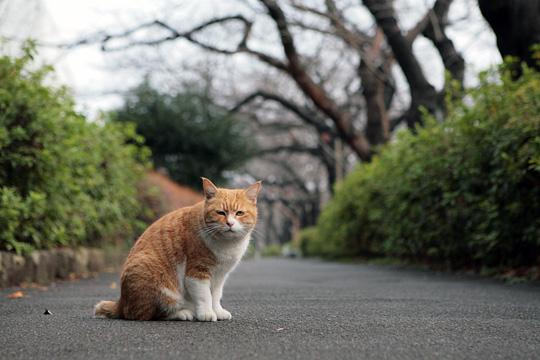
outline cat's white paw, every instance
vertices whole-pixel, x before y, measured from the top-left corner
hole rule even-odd
[[[228,320],[232,319],[232,316],[230,312],[222,308],[218,308],[214,310],[217,316],[217,320]]]
[[[212,309],[206,309],[204,310],[197,310],[196,313],[196,317],[198,321],[213,321],[213,322],[217,321],[217,316],[214,310]]]
[[[192,310],[188,309],[183,309],[176,312],[171,319],[175,320],[186,321],[193,321],[195,315]]]

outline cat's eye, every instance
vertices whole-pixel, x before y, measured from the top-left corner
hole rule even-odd
[[[241,216],[245,214],[244,211],[237,211],[236,214],[236,216]]]
[[[226,215],[225,211],[219,210],[217,210],[216,213],[220,215],[225,216]]]

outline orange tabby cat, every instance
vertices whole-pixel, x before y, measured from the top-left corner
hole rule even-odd
[[[223,287],[228,275],[238,263],[247,248],[251,233],[256,223],[257,215],[256,201],[261,185],[260,181],[244,189],[219,189],[208,179],[202,178],[205,200],[190,207],[181,208],[166,215],[151,225],[136,242],[126,260],[121,277],[121,295],[118,301],[101,301],[95,307],[95,314],[112,318],[120,318],[134,320],[149,320],[158,319],[211,321],[231,319],[231,314],[221,306],[221,300]]]

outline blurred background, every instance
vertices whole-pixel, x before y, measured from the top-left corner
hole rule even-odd
[[[259,225],[254,238],[254,251],[260,254],[344,258],[383,258],[425,263],[443,268],[539,276],[540,254],[540,85],[537,46],[540,41],[540,1],[430,0],[291,0],[171,1],[114,0],[85,2],[62,0],[0,0],[0,35],[2,39],[0,77],[0,249],[22,255],[41,249],[81,246],[99,247],[132,243],[148,223],[168,211],[200,200],[200,175],[226,187],[240,187],[263,179]]]

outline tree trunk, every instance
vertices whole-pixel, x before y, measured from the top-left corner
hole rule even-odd
[[[436,90],[428,81],[423,73],[420,63],[413,52],[412,45],[402,33],[397,21],[392,1],[368,0],[364,0],[363,3],[373,15],[378,25],[383,31],[395,57],[406,78],[410,88],[411,98],[411,105],[409,110],[405,115],[406,122],[409,128],[414,128],[415,125],[422,122],[420,107],[424,107],[431,113],[438,117],[442,114],[442,106],[439,95]]]
[[[386,143],[389,138],[390,128],[385,96],[387,96],[385,82],[386,75],[382,73],[378,74],[371,70],[363,59],[359,67],[358,72],[362,82],[362,92],[366,102],[367,121],[366,128],[366,137],[371,145],[378,145]]]
[[[531,49],[531,45],[540,44],[540,0],[478,0],[479,6],[482,14],[490,25],[496,35],[498,48],[502,56],[514,56],[527,63],[527,65],[540,71],[540,65],[534,58]]]

